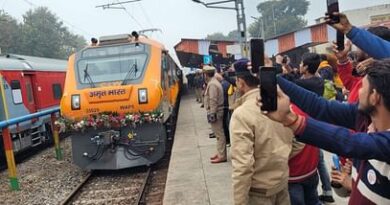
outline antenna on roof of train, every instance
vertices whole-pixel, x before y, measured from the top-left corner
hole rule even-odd
[[[138,41],[139,35],[136,31],[135,32],[134,30],[131,34],[135,39],[135,43],[136,41],[135,46],[138,47],[139,45]]]

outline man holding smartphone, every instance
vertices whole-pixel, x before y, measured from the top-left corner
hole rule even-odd
[[[293,132],[282,125],[271,120],[261,113],[260,109],[256,105],[256,99],[260,91],[258,87],[259,83],[259,79],[253,76],[248,69],[249,60],[245,59],[240,59],[233,65],[236,73],[236,83],[238,92],[242,95],[236,102],[238,106],[234,111],[230,123],[231,149],[232,165],[233,169],[232,173],[234,204],[246,205],[247,204],[277,204],[279,205],[290,204],[287,184],[289,175],[288,160],[292,147]]]
[[[375,61],[367,67],[367,73],[363,79],[362,86],[359,91],[359,100],[358,104],[347,104],[335,101],[328,101],[322,98],[317,97],[312,93],[287,81],[282,78],[278,78],[278,83],[281,89],[278,90],[278,110],[275,112],[270,112],[266,115],[274,120],[282,123],[294,131],[299,141],[319,147],[342,156],[354,158],[352,192],[348,203],[352,205],[381,204],[390,204],[390,182],[389,178],[390,162],[390,93],[388,88],[390,85],[390,59]],[[358,118],[363,112],[370,117],[375,131],[370,133],[358,132],[351,132],[350,129],[356,129],[356,125]],[[290,109],[290,97],[292,102],[299,106],[308,114],[316,119],[295,114]]]

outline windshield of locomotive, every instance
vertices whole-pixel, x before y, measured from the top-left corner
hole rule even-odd
[[[77,72],[78,82],[84,87],[95,87],[97,83],[102,83],[118,81],[122,82],[122,84],[129,84],[134,83],[139,80],[144,72],[148,55],[147,56],[146,46],[141,44],[136,46],[133,44],[129,45],[125,45],[104,47],[90,48],[83,51],[77,62]]]

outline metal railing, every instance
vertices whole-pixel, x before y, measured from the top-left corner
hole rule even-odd
[[[13,145],[9,129],[9,126],[14,125],[18,125],[19,123],[44,116],[51,115],[51,126],[55,145],[56,155],[57,160],[62,160],[63,158],[62,151],[60,147],[58,130],[55,125],[56,117],[55,113],[59,112],[60,110],[58,107],[38,112],[24,116],[2,121],[0,123],[0,127],[2,131],[2,134],[7,163],[8,171],[10,182],[11,190],[20,190],[19,181],[17,177],[17,173],[15,160],[14,156]]]

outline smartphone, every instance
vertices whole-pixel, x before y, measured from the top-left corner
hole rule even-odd
[[[273,111],[277,110],[277,85],[276,76],[277,72],[276,71],[276,67],[261,67],[260,70],[259,74],[260,82],[260,91],[261,101],[262,103],[261,110],[266,111]]]
[[[258,73],[261,66],[264,66],[264,40],[262,39],[256,38],[250,40],[251,61],[252,69],[252,73]]]
[[[335,16],[334,17],[333,12],[339,12],[339,7],[338,0],[327,0],[327,12],[331,20],[330,23],[331,24],[339,23],[340,21],[340,20],[339,16]]]
[[[341,171],[340,162],[340,161],[339,157],[335,154],[332,155],[333,164],[336,169],[336,170]]]
[[[342,51],[344,50],[344,33],[343,33],[339,31],[337,31],[336,42],[337,40],[337,50]]]

